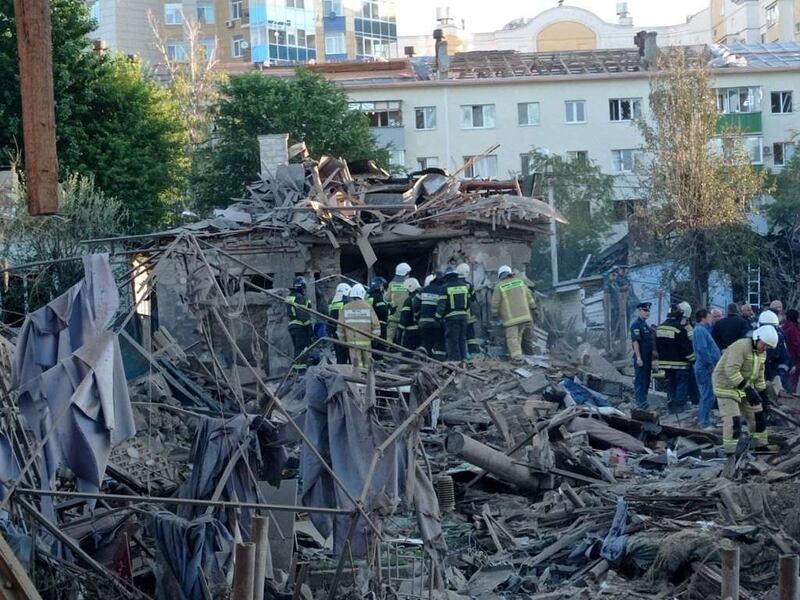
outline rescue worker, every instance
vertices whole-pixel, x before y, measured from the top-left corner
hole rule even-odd
[[[341,310],[345,304],[349,301],[349,295],[352,287],[346,283],[340,283],[337,287],[333,298],[328,307],[328,316],[338,322]],[[346,347],[339,344],[334,343],[334,348],[337,364],[348,364],[348,355]],[[329,324],[329,335],[334,339],[338,339],[337,334],[337,327]]]
[[[410,350],[413,351],[420,347],[420,333],[418,321],[419,317],[419,304],[417,301],[417,296],[420,289],[420,284],[416,278],[409,278],[404,282],[409,295],[401,310],[399,328],[401,345]]]
[[[426,277],[424,286],[417,295],[416,300],[418,307],[417,312],[419,316],[418,321],[421,343],[428,355],[439,360],[445,360],[442,325],[437,316],[438,305],[441,293],[440,280],[437,274],[431,274]]]
[[[388,342],[398,343],[395,338],[397,333],[400,317],[400,311],[408,295],[408,293],[404,284],[412,268],[406,263],[401,263],[396,266],[395,272],[395,276],[389,284],[386,296],[389,311],[386,338]]]
[[[465,361],[467,357],[466,329],[469,306],[469,288],[465,281],[461,279],[453,266],[448,266],[445,271],[445,275],[442,284],[437,310],[437,318],[442,319],[444,324],[444,332],[447,361]]]
[[[682,311],[683,317],[680,322],[686,329],[689,339],[693,344],[693,337],[694,331],[691,305],[688,302],[684,301],[678,304],[678,308]],[[690,368],[687,372],[688,380],[688,398],[691,404],[699,406],[700,398],[699,391],[694,368]]]
[[[298,275],[295,279],[287,299],[287,313],[289,320],[288,328],[292,341],[295,360],[311,344],[312,336],[312,323],[310,314],[305,309],[311,308],[311,302],[306,296],[306,281],[304,277]],[[305,371],[307,363],[307,356],[293,362],[292,369],[301,374]]]
[[[778,346],[778,333],[772,325],[764,325],[755,330],[750,337],[737,340],[725,350],[713,373],[713,384],[723,422],[723,449],[728,454],[734,454],[741,432],[741,421],[742,415],[746,419],[753,444],[757,447],[767,446],[766,415],[762,405],[768,400],[764,372],[767,350]]]
[[[491,312],[494,318],[499,317],[504,328],[507,346],[512,362],[522,364],[523,348],[532,349],[533,327],[533,312],[537,306],[532,293],[524,281],[520,277],[515,277],[510,266],[504,265],[498,269],[498,276],[499,280],[493,292],[491,303]]]
[[[471,272],[470,266],[466,263],[461,263],[456,267],[456,271],[461,279],[465,281],[469,287],[470,303],[470,309],[468,313],[467,326],[467,345],[468,355],[476,355],[480,353],[481,349],[477,339],[476,331],[477,315],[475,314],[476,304],[476,296],[474,287],[469,280]]]
[[[387,323],[389,312],[389,306],[385,299],[385,291],[387,282],[383,277],[377,276],[371,280],[367,298],[366,301],[375,311],[379,319],[381,326],[380,338],[386,339],[387,327]]]
[[[380,322],[374,309],[365,301],[366,290],[362,284],[356,284],[351,289],[348,303],[342,308],[339,320],[340,324],[347,325],[347,328],[340,326],[338,330],[339,339],[358,347],[349,349],[350,361],[355,370],[365,371],[369,369],[371,354],[371,340],[366,334],[371,334],[376,336],[380,334]]]
[[[776,348],[767,350],[767,354],[765,366],[765,379],[768,381],[773,381],[775,377],[779,377],[783,388],[789,390],[789,373],[792,367],[791,359],[788,350],[783,330],[781,329],[779,316],[773,309],[766,309],[759,315],[758,322],[759,326],[768,325],[775,327],[778,334],[778,344]]]
[[[652,371],[654,342],[653,341],[653,332],[647,321],[650,315],[652,302],[642,302],[637,305],[637,316],[633,321],[630,328],[630,333],[633,352],[635,377],[634,382],[635,401],[638,408],[645,410],[649,409],[648,400],[648,391],[650,387]]]
[[[693,368],[700,398],[698,412],[698,424],[704,428],[711,428],[711,412],[716,404],[713,390],[712,375],[715,367],[721,357],[721,353],[711,334],[712,324],[712,316],[708,310],[702,309],[696,312],[695,318],[696,324],[692,341],[696,359]]]
[[[668,399],[667,408],[670,412],[679,413],[686,409],[687,405],[689,380],[688,371],[692,369],[695,358],[691,340],[683,323],[683,310],[675,305],[671,310],[666,321],[657,327],[656,334],[656,347],[660,369],[664,370],[668,383]]]

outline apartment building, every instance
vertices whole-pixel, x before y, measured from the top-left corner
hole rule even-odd
[[[711,13],[712,35],[714,42],[724,44],[736,42],[745,43],[774,43],[800,40],[800,0],[711,0],[710,9]]]

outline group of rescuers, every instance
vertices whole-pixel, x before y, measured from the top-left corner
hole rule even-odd
[[[392,347],[375,341],[375,336],[404,348],[410,352],[419,350],[438,360],[464,362],[480,352],[475,330],[475,291],[469,280],[471,268],[466,263],[446,267],[444,271],[428,275],[422,285],[410,275],[411,267],[406,262],[396,265],[394,278],[388,282],[382,277],[373,277],[368,288],[361,284],[339,284],[328,307],[328,317],[338,322],[338,327],[329,327],[330,336],[345,344],[334,344],[337,364],[351,363],[355,368],[365,370],[370,363],[371,350],[394,351]],[[509,265],[498,268],[498,282],[494,289],[491,304],[491,312],[503,324],[508,350],[513,363],[523,362],[523,344],[530,353],[533,334],[533,313],[536,303],[527,283],[515,275]],[[296,370],[304,371],[307,360],[302,354],[314,338],[310,312],[311,304],[306,295],[306,280],[302,277],[297,277],[287,299],[289,330],[293,344]]]
[[[778,317],[771,309],[762,312],[754,329],[743,328],[719,347],[712,338],[712,314],[706,309],[696,311],[694,328],[690,322],[691,306],[685,302],[672,306],[666,320],[656,328],[651,328],[647,323],[652,303],[644,302],[637,306],[637,316],[631,324],[631,339],[634,357],[635,379],[634,383],[636,404],[641,409],[648,410],[648,392],[652,372],[663,374],[668,384],[668,410],[677,414],[688,408],[688,400],[696,398],[698,405],[698,425],[712,430],[711,413],[716,398],[722,423],[723,435],[723,447],[726,453],[733,455],[742,436],[742,420],[746,421],[751,442],[756,447],[767,446],[767,432],[765,407],[769,402],[765,373],[769,353],[775,351],[779,344]]]

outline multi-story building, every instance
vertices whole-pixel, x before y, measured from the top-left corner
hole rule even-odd
[[[800,0],[710,0],[710,6],[713,41],[723,44],[736,42],[743,43],[766,43],[783,42],[800,40]]]
[[[396,9],[394,0],[366,0],[354,3],[343,0],[316,0],[321,18],[318,30],[320,41],[319,52],[324,55],[325,61],[366,60],[394,58],[398,56],[397,39]]]

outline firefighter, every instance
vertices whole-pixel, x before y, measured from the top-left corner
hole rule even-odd
[[[349,301],[349,295],[352,287],[346,283],[340,283],[336,288],[334,297],[328,307],[328,316],[338,322],[341,310],[345,304]],[[337,364],[348,364],[348,355],[347,348],[338,344],[334,343],[334,347]],[[337,335],[336,326],[329,326],[330,337],[337,339]]]
[[[303,351],[311,344],[312,336],[312,327],[311,316],[305,309],[311,308],[311,302],[306,296],[306,281],[304,277],[300,276],[295,278],[294,283],[287,298],[287,313],[289,320],[288,328],[292,341],[295,361],[292,368],[300,373],[305,371],[308,357],[298,358]]]
[[[430,357],[440,360],[445,360],[442,325],[440,320],[436,317],[441,292],[440,277],[436,274],[431,274],[426,277],[424,286],[416,296],[419,317],[418,322],[422,346]]]
[[[498,282],[493,293],[491,303],[491,312],[495,318],[499,317],[505,330],[506,343],[512,362],[522,364],[523,346],[527,349],[532,349],[533,325],[533,312],[537,306],[532,293],[524,281],[520,277],[515,277],[511,268],[504,264],[498,270]]]
[[[380,322],[373,308],[365,301],[366,290],[362,284],[356,284],[351,289],[348,303],[344,305],[340,312],[339,323],[347,326],[338,328],[339,339],[358,347],[349,349],[350,359],[354,369],[364,371],[368,370],[370,364],[371,350],[371,339],[363,334],[371,334],[376,336],[380,334]]]
[[[691,404],[699,406],[700,400],[699,388],[696,377],[694,367],[687,370],[687,390],[688,398]],[[688,302],[684,301],[677,305],[683,315],[681,323],[685,328],[690,341],[693,344],[694,329],[692,315],[692,307]]]
[[[474,287],[469,280],[471,272],[470,266],[466,263],[462,263],[457,266],[456,270],[460,278],[466,282],[470,291],[470,308],[467,321],[467,346],[469,355],[476,355],[480,353],[481,349],[476,336],[476,325],[477,321],[476,310],[476,296]]]
[[[742,415],[747,421],[752,441],[756,447],[762,447],[767,445],[766,417],[763,406],[767,399],[765,374],[766,350],[778,347],[778,333],[772,325],[764,325],[755,330],[750,337],[739,339],[727,347],[713,372],[713,385],[723,423],[723,448],[727,454],[734,454],[741,432],[741,421]]]
[[[400,311],[408,295],[408,293],[404,284],[412,268],[406,263],[401,263],[396,266],[395,272],[395,276],[389,284],[386,296],[389,312],[386,337],[388,342],[398,343],[395,338],[397,333],[400,317]]]
[[[444,323],[444,332],[447,361],[463,361],[467,359],[466,329],[469,306],[469,288],[452,266],[447,266],[443,281],[437,311],[437,318],[442,319]]]
[[[420,285],[416,278],[409,278],[404,282],[409,295],[403,305],[401,312],[399,326],[400,344],[406,348],[413,351],[420,347],[419,314],[419,305],[417,298]]]
[[[367,298],[366,299],[367,303],[374,309],[379,319],[381,326],[380,338],[386,339],[387,329],[387,321],[389,313],[389,307],[385,299],[385,293],[387,281],[383,277],[377,276],[371,280]]]
[[[681,306],[673,306],[666,321],[657,327],[656,334],[656,345],[659,367],[664,370],[668,383],[668,400],[667,407],[670,412],[679,413],[686,409],[689,392],[689,371],[693,369],[693,365],[695,358],[692,342],[683,323],[684,314]]]

